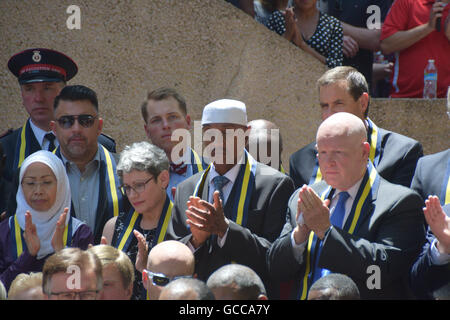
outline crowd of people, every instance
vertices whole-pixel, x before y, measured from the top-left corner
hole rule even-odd
[[[5,132],[0,139],[0,211],[0,299],[158,300],[377,299],[450,299],[450,149],[424,157],[421,143],[411,138],[379,127],[369,118],[370,90],[373,52],[381,43],[367,45],[369,37],[381,38],[382,51],[397,52],[397,58],[413,47],[434,45],[440,54],[438,92],[441,97],[450,83],[449,63],[444,61],[443,46],[450,46],[448,6],[421,1],[396,0],[387,14],[383,30],[370,30],[355,21],[355,16],[345,9],[354,1],[255,1],[255,6],[258,20],[328,65],[329,69],[316,81],[322,121],[316,133],[316,140],[291,154],[288,173],[281,162],[282,140],[277,125],[265,119],[248,120],[246,102],[225,98],[212,101],[203,108],[201,120],[203,152],[199,154],[183,140],[172,139],[174,130],[190,130],[191,120],[185,99],[175,89],[165,87],[150,91],[140,108],[148,141],[130,143],[117,153],[115,141],[102,133],[103,122],[96,92],[87,86],[66,84],[77,74],[77,64],[65,54],[51,49],[37,48],[24,50],[11,57],[7,66],[19,81],[23,105],[29,116],[23,127]],[[395,27],[400,15],[422,2],[428,18],[413,32],[421,32],[424,43],[409,40],[409,23]],[[418,82],[412,79],[422,75],[416,70],[408,76],[408,89],[395,74],[397,88],[417,95]],[[441,31],[435,31],[437,17],[441,19]]]
[[[430,59],[434,59],[437,70],[437,97],[444,97],[450,82],[450,64],[447,57],[450,50],[450,22],[448,1],[407,0],[245,0],[226,0],[241,9],[263,25],[287,39],[328,67],[342,66],[353,66],[364,75],[369,85],[369,91],[373,97],[423,98],[423,73]]]

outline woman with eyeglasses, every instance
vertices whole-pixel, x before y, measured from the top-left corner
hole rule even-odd
[[[62,161],[50,152],[42,150],[32,154],[25,159],[20,169],[19,176],[20,182],[16,196],[17,205],[16,214],[0,223],[0,279],[8,288],[17,275],[21,273],[40,272],[46,259],[52,254],[66,247],[76,247],[87,250],[88,245],[93,243],[93,235],[91,229],[84,223],[70,215],[71,201],[71,193],[68,178]]]
[[[106,243],[126,252],[135,266],[135,277],[133,294],[131,300],[146,300],[146,295],[142,280],[142,270],[146,267],[148,252],[153,246],[165,240],[166,232],[170,220],[173,205],[166,192],[169,181],[169,161],[163,150],[147,142],[139,142],[126,147],[122,152],[117,167],[117,173],[122,183],[120,187],[127,197],[132,207],[129,212],[122,212],[116,217],[111,218],[104,227],[103,235],[106,239]]]

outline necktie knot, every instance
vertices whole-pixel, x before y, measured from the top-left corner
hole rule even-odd
[[[45,134],[44,138],[48,140],[49,142],[48,151],[53,151],[55,149],[55,145],[54,142],[56,138],[54,134],[51,132],[46,134]]]
[[[223,188],[230,180],[227,177],[218,175],[220,176],[213,177],[213,181],[215,189],[215,190],[219,191],[220,195],[220,197],[224,203]]]
[[[170,163],[170,169],[171,171],[177,173],[175,174],[184,175],[186,173],[187,169],[187,164],[183,162],[179,164]]]

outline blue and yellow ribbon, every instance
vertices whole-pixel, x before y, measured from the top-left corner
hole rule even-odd
[[[450,203],[450,157],[447,162],[447,166],[446,171],[442,185],[442,189],[440,197],[441,205],[445,205]]]
[[[108,150],[103,146],[99,144],[99,149],[100,161],[104,164],[106,169],[105,176],[109,178],[106,181],[106,190],[108,202],[108,212],[111,213],[110,217],[117,216],[123,209],[123,195],[122,190],[117,186],[120,186],[120,181],[118,176],[116,172],[116,162],[114,158]],[[60,147],[58,147],[52,152],[60,158],[62,158],[61,153]]]
[[[372,195],[379,185],[380,177],[371,161],[367,165],[367,170],[362,181],[354,201],[349,215],[342,229],[352,235],[358,228],[362,219],[362,214],[373,199]],[[319,249],[321,240],[312,231],[308,239],[306,257],[306,262],[305,273],[301,281],[300,291],[298,297],[301,300],[306,300],[308,291],[314,280],[316,270],[313,270],[313,261],[319,260]],[[322,201],[329,197],[332,188],[329,185],[320,196]]]
[[[12,246],[11,249],[12,255],[15,261],[23,252],[23,251],[27,249],[25,240],[23,236],[23,231],[20,226],[18,222],[17,215],[9,217],[9,225],[10,229]],[[71,244],[72,240],[72,217],[70,217],[68,223],[65,227],[63,237],[63,243],[65,247]]]
[[[191,150],[191,165],[192,163],[193,174],[204,171],[206,165],[199,156],[192,148]]]
[[[247,222],[248,209],[250,204],[250,200],[253,190],[255,182],[255,175],[257,162],[253,160],[245,150],[245,163],[241,167],[236,180],[234,184],[238,189],[239,198],[238,201],[234,201],[234,206],[231,219],[240,226],[245,226]],[[211,167],[211,163],[203,173],[194,190],[194,196],[201,197],[205,183],[207,177]]]
[[[116,243],[114,246],[120,250],[126,252],[133,238],[132,231],[139,225],[142,218],[142,214],[137,213],[133,208],[128,214],[127,218],[125,222],[125,226],[122,232],[117,239]],[[164,240],[171,217],[173,206],[173,204],[167,195],[162,212],[157,226],[156,233],[150,248],[163,241]]]
[[[13,168],[20,168],[24,160],[30,153],[30,145],[26,142],[31,140],[33,133],[28,119],[22,127],[20,135],[20,139],[17,140],[17,142],[14,161]]]
[[[118,186],[120,186],[119,178],[116,173],[116,164],[115,160],[111,155],[109,151],[103,146],[99,144],[100,159],[106,163],[106,171],[108,179],[106,179],[106,187],[108,198],[108,206],[109,212],[112,212],[114,217],[118,216],[119,212],[122,211],[122,192]]]

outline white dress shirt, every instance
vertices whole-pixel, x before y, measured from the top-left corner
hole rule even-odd
[[[45,136],[48,133],[54,133],[51,131],[47,132],[36,126],[30,118],[30,126],[35,136],[37,141],[41,147],[42,150],[48,150],[48,148],[50,144],[49,140],[46,139]],[[56,148],[59,146],[59,143],[55,137],[54,143]]]

